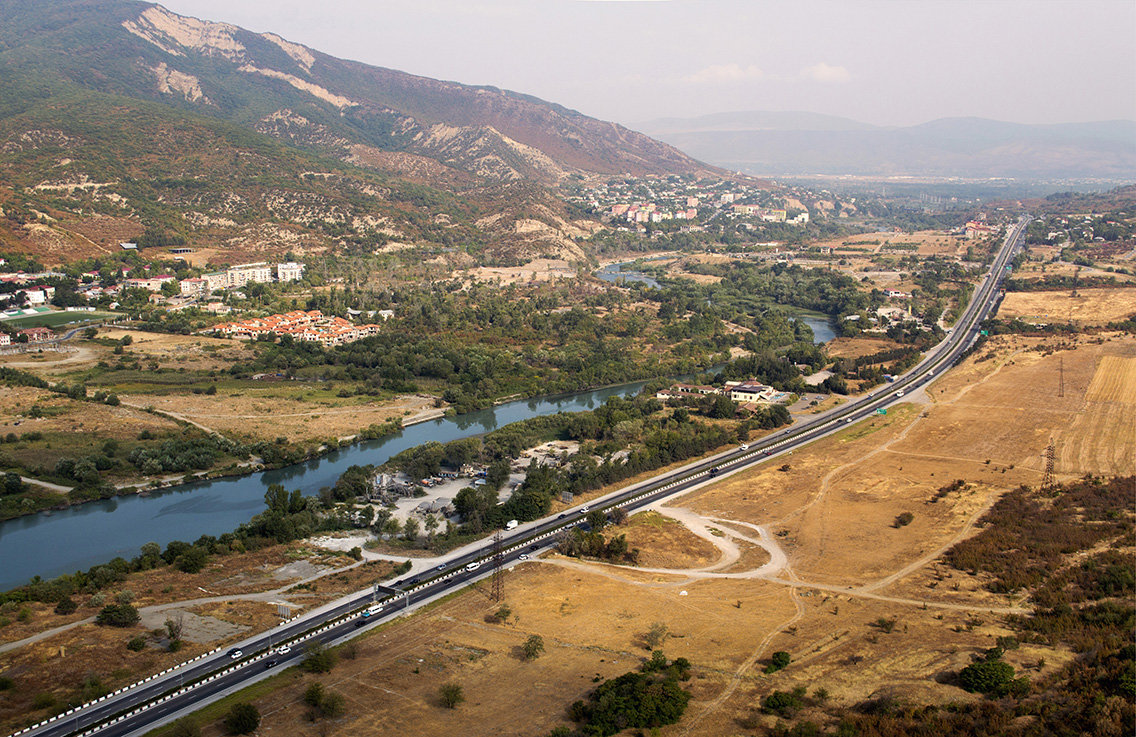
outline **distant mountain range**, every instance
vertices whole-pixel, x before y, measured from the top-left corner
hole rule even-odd
[[[840,117],[802,112],[750,112],[723,113],[695,118],[666,118],[641,123],[633,127],[678,147],[694,157],[725,168],[759,176],[822,175],[891,176],[924,176],[978,178],[1000,177],[1033,180],[1094,179],[1136,182],[1136,122],[1123,120],[1074,124],[1032,125],[1001,122],[978,118],[945,118],[910,127],[880,127]]]

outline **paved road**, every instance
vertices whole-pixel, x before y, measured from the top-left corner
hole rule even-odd
[[[392,617],[406,609],[446,594],[490,573],[494,551],[492,542],[484,542],[453,557],[433,572],[404,577],[381,589],[382,610],[366,618],[358,613],[375,599],[369,590],[336,602],[240,643],[241,655],[234,658],[217,651],[185,666],[61,716],[49,724],[15,734],[54,737],[77,734],[113,737],[140,735],[180,713],[197,709],[217,698],[298,661],[311,642],[335,642]],[[561,532],[583,524],[589,508],[608,510],[616,506],[632,511],[768,459],[833,433],[900,400],[904,394],[920,388],[955,363],[977,339],[982,321],[991,313],[1001,295],[999,288],[1029,219],[1025,217],[1012,228],[980,287],[948,336],[915,367],[894,382],[829,413],[774,433],[746,448],[728,451],[611,494],[558,516],[522,525],[504,538],[500,555],[505,566],[553,546]],[[284,642],[292,647],[286,655],[270,651]]]

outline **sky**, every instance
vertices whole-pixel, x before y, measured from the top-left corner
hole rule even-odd
[[[693,117],[727,111],[804,111],[841,116],[876,125],[913,125],[944,117],[972,116],[1019,123],[1061,123],[1136,118],[1136,1],[1127,0],[166,0],[160,4],[178,13],[277,34],[331,55],[435,78],[518,91],[569,107],[591,116],[630,125],[663,117]]]

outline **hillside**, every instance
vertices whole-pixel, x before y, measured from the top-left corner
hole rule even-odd
[[[181,16],[156,5],[125,0],[59,0],[35,4],[6,0],[0,2],[0,62],[57,76],[91,90],[158,101],[344,154],[354,144],[427,156],[452,167],[499,180],[525,178],[551,182],[570,172],[650,174],[703,171],[708,168],[669,146],[629,130],[529,96],[488,87],[474,87],[341,60],[268,33],[258,34],[230,25]]]
[[[391,243],[433,257],[442,249],[454,263],[514,264],[540,254],[577,260],[584,255],[573,239],[592,228],[548,189],[567,175],[710,171],[673,148],[623,128],[524,95],[433,80],[337,59],[270,35],[180,16],[154,5],[124,0],[56,0],[37,4],[0,0],[0,249],[28,253],[50,264],[117,252],[119,241],[139,239],[155,245],[182,242],[219,251],[218,259],[229,262],[342,248],[368,253]]]
[[[734,112],[689,119],[665,119],[641,123],[638,128],[713,164],[756,175],[934,176],[975,178],[1010,177],[1028,180],[1092,179],[1130,181],[1136,178],[1136,122],[1122,120],[1076,124],[1028,125],[973,118],[948,118],[908,127],[877,127],[838,117],[804,113]]]

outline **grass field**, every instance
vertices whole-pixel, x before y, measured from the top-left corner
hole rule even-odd
[[[97,311],[93,312],[77,312],[53,311],[34,315],[20,317],[8,318],[2,321],[7,325],[20,329],[36,327],[49,327],[55,329],[63,327],[73,327],[116,319],[123,316],[117,313]]]

